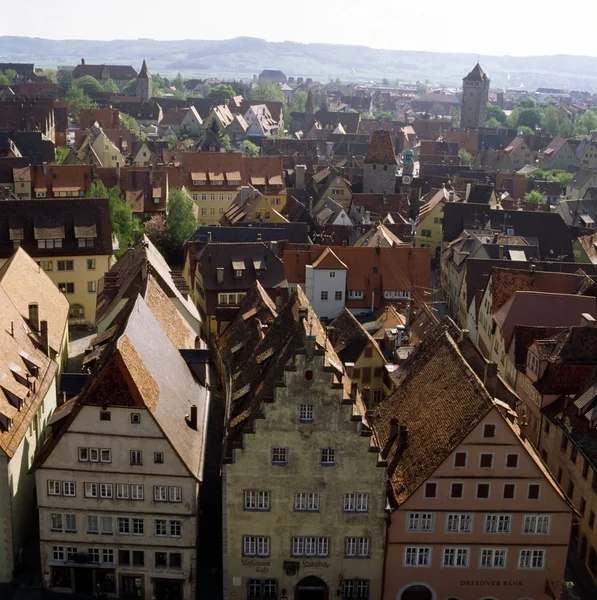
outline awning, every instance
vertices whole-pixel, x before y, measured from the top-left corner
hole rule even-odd
[[[45,186],[39,186],[41,187],[34,186],[34,191],[37,192],[47,192],[47,187]]]
[[[82,186],[59,187],[54,186],[53,187],[53,191],[56,192],[70,192],[68,191],[74,192],[74,191],[78,192],[82,190]]]
[[[589,215],[583,214],[584,215],[580,215],[580,219],[582,220],[584,224],[588,225],[590,224],[594,224],[594,221]]]
[[[47,218],[36,217],[34,221],[34,237],[36,240],[59,239],[65,239],[64,225],[57,221]]]
[[[239,171],[234,171],[236,172],[226,172],[226,178],[228,182],[233,181],[240,181],[241,179],[241,175]]]
[[[233,258],[232,262],[232,266],[234,270],[243,270],[247,267],[245,267],[245,262],[242,260],[234,260]]]
[[[193,181],[204,181],[208,178],[206,172],[191,172],[191,177]]]
[[[282,175],[276,175],[272,177],[269,177],[269,185],[283,185]]]
[[[85,215],[77,214],[74,218],[74,232],[76,238],[97,238],[97,228],[96,223],[92,217]]]
[[[264,177],[252,177],[254,176],[250,177],[251,183],[254,186],[262,186],[266,185],[266,178]]]
[[[210,181],[224,181],[224,173],[222,172],[210,172],[208,173]]]
[[[162,194],[162,189],[160,188],[153,188],[152,193],[152,197],[155,198],[161,198]]]

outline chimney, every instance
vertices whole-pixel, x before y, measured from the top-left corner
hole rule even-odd
[[[354,363],[352,362],[348,362],[344,364],[346,372],[346,373],[349,378],[352,378],[353,376]]]
[[[400,429],[399,426],[398,419],[396,418],[392,418],[390,424],[390,439],[394,439],[398,434]]]
[[[300,189],[305,189],[305,183],[306,165],[295,165],[295,188]]]
[[[401,453],[408,447],[409,440],[408,439],[408,427],[404,425],[400,425],[398,435],[398,452]]]
[[[120,164],[118,161],[116,164],[116,184],[119,188],[120,187],[121,177],[120,168]]]
[[[308,207],[308,212],[311,217],[313,214],[313,197],[311,196],[309,196]]]
[[[581,327],[594,328],[597,326],[597,322],[593,316],[588,313],[583,313],[581,316],[581,320],[580,325]]]
[[[122,153],[123,151],[123,137],[121,136],[119,136],[119,149]]]
[[[316,337],[313,335],[307,335],[305,338],[305,347],[306,355],[309,357],[313,357],[315,350],[316,341]]]
[[[47,162],[42,162],[43,173],[44,177],[47,176]]]
[[[369,408],[371,403],[371,390],[370,386],[364,386],[362,394],[366,407]]]
[[[448,196],[449,203],[450,202],[454,202],[454,198],[455,196],[454,191],[449,191]]]
[[[483,383],[488,393],[494,398],[496,393],[497,382],[498,368],[497,363],[493,362],[488,362],[485,368],[484,379]]]
[[[32,330],[37,333],[40,329],[39,316],[39,307],[38,303],[29,303],[28,307],[29,313],[29,320]]]
[[[49,337],[48,328],[48,324],[47,320],[41,320],[41,342],[42,350],[46,356],[50,357]]]
[[[307,318],[308,310],[307,308],[299,308],[298,315],[298,320],[299,324],[301,323]]]
[[[83,57],[81,60],[81,65],[85,65],[85,60]]]
[[[500,244],[498,248],[498,259],[502,260],[504,257],[504,246]]]
[[[208,243],[212,243],[212,233],[213,232],[209,231],[207,233],[207,241]]]
[[[467,202],[471,192],[471,183],[467,183],[466,185],[465,202]]]
[[[185,420],[186,418],[187,425],[196,431],[198,428],[198,408],[196,404],[192,404],[190,408],[190,415],[186,415]]]
[[[275,302],[276,310],[278,312],[282,309],[283,305],[283,299],[280,287],[277,287],[276,290]]]
[[[153,183],[153,169],[152,164],[149,164],[149,184],[152,185]]]
[[[217,283],[219,284],[223,283],[224,279],[224,268],[222,267],[217,267],[216,272],[217,270],[216,276],[217,274]]]

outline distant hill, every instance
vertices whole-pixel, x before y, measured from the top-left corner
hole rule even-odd
[[[477,55],[467,54],[380,50],[355,45],[303,44],[292,42],[269,42],[256,38],[245,37],[219,41],[196,40],[158,41],[149,39],[102,41],[72,40],[57,41],[38,38],[0,36],[0,61],[35,62],[36,66],[77,65],[83,56],[88,63],[132,64],[138,70],[145,57],[151,72],[166,75],[181,73],[185,76],[248,79],[265,68],[280,69],[288,76],[310,77],[325,82],[330,78],[354,81],[380,80],[385,77],[390,80],[431,81],[451,86],[459,85],[462,79],[476,63]],[[597,90],[597,57],[557,55],[536,57],[480,56],[481,64],[491,77],[493,87],[525,88],[550,87],[591,91]]]

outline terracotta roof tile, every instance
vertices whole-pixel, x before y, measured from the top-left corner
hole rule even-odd
[[[364,161],[365,164],[373,164],[396,165],[397,163],[391,134],[389,131],[381,130],[376,130],[372,134],[368,150],[365,156]]]

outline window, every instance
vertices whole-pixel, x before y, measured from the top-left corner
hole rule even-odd
[[[326,291],[322,291],[321,294],[321,300],[326,301],[328,300],[328,292]]]
[[[88,282],[87,283],[88,293],[95,293],[96,291],[96,282],[94,281],[90,281]]]
[[[294,496],[294,510],[297,512],[305,511],[306,512],[315,512],[319,511],[320,503],[320,494],[313,492],[297,492]]]
[[[74,560],[76,555],[78,554],[78,551],[76,547],[66,547],[66,556],[67,560]]]
[[[545,534],[549,533],[550,521],[550,516],[536,515],[525,515],[523,525],[523,533],[528,534]]]
[[[144,535],[144,519],[140,518],[132,518],[132,531],[133,535]]]
[[[477,491],[476,495],[477,499],[488,499],[490,495],[490,484],[484,483],[480,483],[478,484],[477,485]]]
[[[154,557],[154,563],[156,568],[163,568],[167,567],[167,553],[165,552],[155,552]]]
[[[340,301],[343,299],[343,295],[342,291],[336,291],[335,294],[335,299],[336,301]]]
[[[468,567],[469,563],[470,549],[466,548],[444,548],[443,551],[442,566],[447,567]]]
[[[94,448],[90,448],[89,451],[89,461],[92,462],[99,462],[99,455],[100,457],[99,449]]]
[[[301,404],[299,408],[299,422],[313,422],[314,418],[314,405],[310,404]]]
[[[164,462],[164,453],[162,452],[154,452],[154,463],[157,464],[163,464]]]
[[[50,517],[50,530],[53,531],[59,531],[61,532],[63,528],[62,521],[62,515],[60,514],[51,514]]]
[[[114,550],[112,549],[102,549],[102,562],[105,563],[114,563]]]
[[[568,446],[568,440],[567,436],[563,433],[562,434],[560,447],[562,451],[562,452],[566,453]]]
[[[118,553],[118,557],[119,565],[124,566],[129,566],[130,564],[130,550],[119,550]]]
[[[424,547],[412,546],[405,548],[404,561],[404,566],[416,567],[419,566],[429,566],[431,563],[431,547]]]
[[[167,535],[167,524],[165,519],[155,519],[154,522],[154,535],[157,536],[163,537]]]
[[[60,546],[53,546],[52,551],[53,555],[53,559],[56,560],[64,561],[64,547]]]
[[[495,438],[496,434],[496,425],[494,424],[485,424],[483,430],[483,438]]]
[[[63,492],[64,496],[68,496],[72,497],[76,496],[76,486],[75,482],[68,481],[64,481],[66,482],[63,482]]]
[[[88,270],[95,270],[96,266],[96,260],[94,259],[87,259],[86,263],[87,269]]]
[[[336,462],[336,450],[333,448],[322,448],[320,455],[320,464],[323,466],[335,466]]]
[[[437,483],[425,483],[424,497],[428,499],[435,498],[437,497]]]
[[[433,530],[433,513],[409,513],[407,520],[407,531],[430,532]]]
[[[38,261],[39,266],[46,272],[53,271],[53,261],[49,260],[40,260],[42,261]]]
[[[76,514],[65,514],[64,517],[65,532],[72,533],[76,533],[77,529],[76,520]]]
[[[545,550],[520,549],[520,552],[518,566],[519,569],[543,569],[545,561]]]
[[[329,277],[331,278],[335,278],[336,274],[336,272],[334,271],[330,271],[329,273]]]
[[[58,286],[60,292],[66,294],[74,294],[74,283],[59,283]]]
[[[112,517],[108,516],[101,516],[99,521],[100,525],[100,531],[102,534],[106,534],[113,535],[113,524]]]
[[[481,453],[480,458],[480,467],[483,468],[492,468],[493,464],[493,454],[485,453]]]
[[[171,552],[169,555],[169,565],[171,569],[180,569],[182,566],[182,553],[178,552]]]
[[[344,496],[344,512],[367,512],[368,508],[368,493],[345,493]]]
[[[454,467],[466,467],[467,465],[467,453],[465,452],[456,452],[454,456]]]
[[[383,398],[383,390],[381,389],[374,389],[372,393],[373,402],[376,403],[380,403]]]
[[[48,480],[48,495],[52,495],[57,496],[61,495],[61,481],[55,480]]]
[[[261,536],[243,536],[243,555],[248,556],[269,556],[270,538]]]
[[[356,598],[360,600],[369,600],[369,581],[361,579],[344,579],[342,582],[342,600],[351,600]]]
[[[270,509],[270,492],[264,491],[244,491],[244,510],[261,510],[265,511]]]
[[[503,489],[503,493],[502,495],[503,499],[514,499],[515,495],[515,484],[504,484]]]
[[[117,519],[118,534],[121,535],[129,535],[130,533],[130,522],[129,518],[119,517]]]
[[[142,465],[142,451],[138,450],[131,450],[130,453],[130,464],[133,465]]]
[[[480,568],[505,568],[506,566],[507,549],[493,549],[481,549],[480,558]]]
[[[134,424],[140,424],[141,420],[141,415],[138,413],[131,413],[131,423]]]
[[[589,463],[586,457],[583,460],[582,478],[586,480],[588,478],[589,468]]]
[[[450,513],[446,515],[446,532],[451,533],[470,533],[472,530],[472,514],[454,513]]]
[[[100,413],[100,421],[110,421],[111,419],[111,413],[108,411],[101,410]]]
[[[144,566],[144,550],[138,551],[133,550],[132,554],[133,556],[133,565],[136,566]]]
[[[99,549],[94,549],[90,548],[88,549],[88,553],[90,556],[90,562],[99,563],[100,551]]]
[[[85,483],[85,497],[97,497],[98,495],[98,487],[97,483]]]
[[[167,501],[167,487],[165,486],[158,485],[153,487],[154,495],[154,501],[165,502]]]
[[[116,497],[119,499],[129,499],[129,485],[127,484],[116,484]]]
[[[571,449],[570,455],[570,459],[573,464],[577,463],[576,462],[577,457],[578,453],[577,447],[573,445]]]
[[[519,459],[519,455],[517,454],[507,454],[506,459],[506,468],[514,468],[512,469],[518,468]]]
[[[528,489],[527,498],[530,499],[535,499],[535,500],[539,499],[540,493],[540,484],[529,484]]]
[[[92,515],[87,515],[86,519],[87,527],[87,534],[99,534],[99,520],[98,516]]]
[[[485,516],[485,527],[484,529],[485,533],[510,533],[511,525],[511,515],[489,514]]]
[[[275,447],[271,451],[271,457],[272,457],[271,461],[273,465],[287,465],[287,448]]]
[[[453,483],[451,484],[451,488],[450,497],[453,498],[462,498],[463,496],[463,484],[461,483]]]
[[[368,557],[369,553],[369,539],[364,537],[356,538],[358,537],[349,537],[345,539],[345,557]]]
[[[109,449],[101,449],[100,452],[100,462],[105,463],[110,463],[111,461],[111,450]]]
[[[57,263],[57,270],[60,271],[73,271],[74,269],[74,261],[72,260],[58,260]]]
[[[329,556],[329,539],[324,537],[293,537],[291,543],[291,554],[296,557],[301,556]]]
[[[169,486],[168,491],[168,496],[169,502],[181,502],[182,500],[182,487],[178,486]]]
[[[100,486],[100,498],[112,498],[113,496],[113,491],[112,484],[107,484],[101,483]]]
[[[170,537],[181,537],[182,533],[181,534],[182,528],[182,521],[180,520],[170,520],[169,525]]]
[[[144,486],[141,484],[131,484],[131,496],[132,500],[143,500],[144,498]]]

